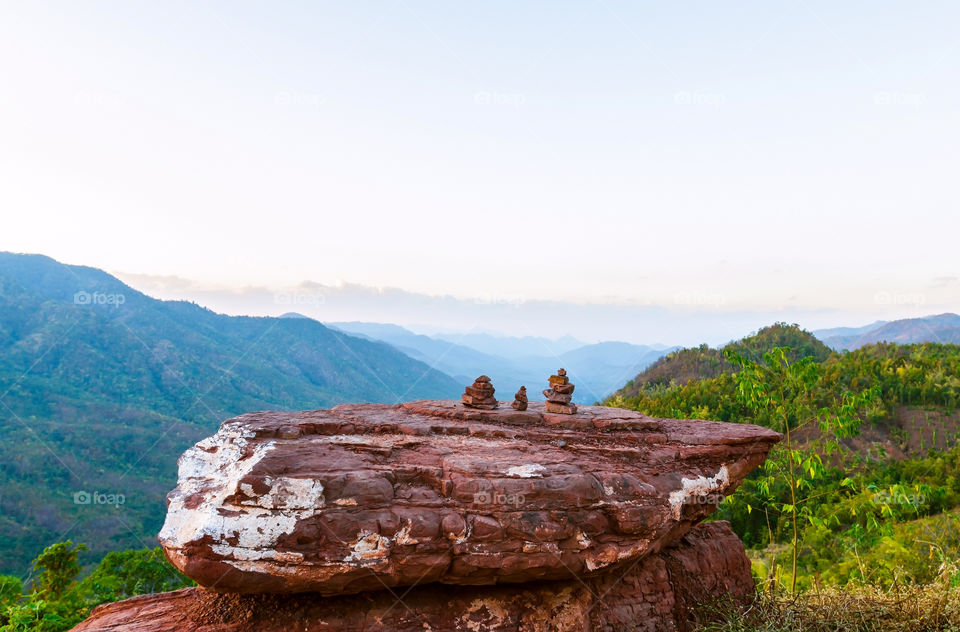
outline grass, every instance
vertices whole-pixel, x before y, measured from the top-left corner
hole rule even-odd
[[[784,593],[761,593],[746,609],[729,605],[708,607],[701,612],[701,618],[711,622],[702,624],[696,630],[703,632],[960,632],[960,572],[955,562],[942,565],[936,581],[920,585],[895,585],[887,589],[867,585],[825,588],[806,592],[795,597]]]

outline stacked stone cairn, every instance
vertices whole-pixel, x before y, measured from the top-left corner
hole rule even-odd
[[[465,387],[465,392],[462,396],[462,401],[464,406],[471,408],[491,410],[498,408],[498,402],[494,395],[495,390],[489,377],[485,375],[481,375],[474,381],[473,385]]]
[[[519,411],[523,411],[527,409],[528,403],[528,399],[526,390],[525,386],[521,386],[515,395],[515,400],[511,404],[512,408]]]
[[[549,388],[544,390],[543,393],[547,400],[545,406],[547,412],[562,414],[574,414],[578,411],[576,405],[571,403],[572,395],[574,391],[574,384],[570,383],[564,368],[560,368],[556,375],[551,375],[549,379]]]

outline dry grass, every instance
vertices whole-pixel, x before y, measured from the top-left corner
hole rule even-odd
[[[838,588],[834,587],[803,593],[797,597],[781,594],[761,594],[747,610],[730,607],[715,607],[702,614],[716,623],[702,624],[697,630],[716,632],[960,632],[960,588],[956,584],[956,565],[951,565],[940,574],[937,581],[924,585],[898,586],[886,590],[868,586]]]

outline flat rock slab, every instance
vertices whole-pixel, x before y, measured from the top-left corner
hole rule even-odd
[[[380,631],[387,632],[585,632],[690,632],[699,616],[699,606],[721,598],[746,602],[755,591],[749,563],[741,543],[724,521],[697,525],[674,546],[636,561],[625,569],[581,580],[538,582],[516,586],[459,587],[435,585],[336,597],[312,595],[247,595],[221,594],[194,588],[167,593],[147,595],[97,607],[89,619],[74,628],[74,632],[342,632]]]
[[[202,586],[218,592],[345,594],[432,583],[475,585],[581,578],[626,566],[673,543],[712,512],[766,456],[781,435],[754,425],[656,419],[623,409],[583,406],[576,415],[549,414],[539,402],[520,412],[506,406],[493,410],[475,410],[452,401],[424,401],[395,405],[343,405],[332,410],[252,413],[224,422],[217,434],[198,443],[180,458],[178,487],[168,495],[168,514],[159,539],[172,563]]]

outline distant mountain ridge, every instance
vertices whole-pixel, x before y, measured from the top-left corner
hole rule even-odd
[[[434,338],[473,348],[489,354],[495,355],[510,359],[518,359],[532,357],[556,356],[583,347],[585,343],[569,335],[554,339],[532,336],[502,336],[485,333],[474,333],[469,332],[460,334],[437,334]]]
[[[65,533],[92,546],[91,554],[152,544],[164,514],[164,496],[175,484],[177,458],[190,444],[212,432],[223,419],[254,410],[327,408],[342,402],[393,402],[421,398],[455,397],[462,389],[461,383],[384,343],[350,336],[308,318],[261,318],[224,316],[188,302],[159,301],[137,291],[99,269],[61,264],[45,256],[0,253],[0,571],[20,575],[43,545],[62,539]],[[116,507],[76,504],[72,494],[97,491],[123,494],[126,503]]]
[[[561,367],[566,368],[573,382],[577,385],[573,400],[579,403],[591,403],[601,400],[618,388],[628,379],[673,348],[656,345],[638,345],[622,342],[607,342],[584,344],[569,336],[556,340],[532,337],[521,338],[470,333],[461,335],[445,334],[434,336],[421,335],[393,324],[353,322],[326,323],[351,334],[366,336],[389,343],[413,357],[457,378],[465,385],[481,374],[490,375],[497,390],[497,398],[510,400],[520,385],[525,385],[531,394],[539,395],[539,391],[546,387],[548,376]],[[540,355],[528,353],[539,349]]]
[[[892,321],[879,321],[863,327],[855,328],[834,328],[812,332],[826,344],[836,350],[854,350],[867,345],[882,342],[893,342],[901,344],[931,342],[960,344],[960,315],[949,313]]]

